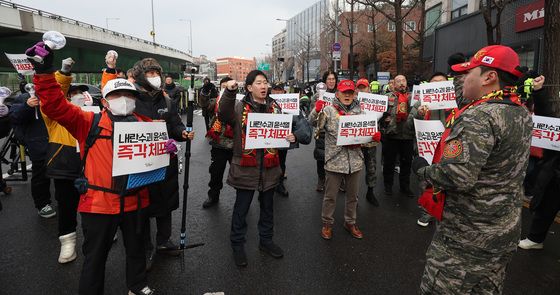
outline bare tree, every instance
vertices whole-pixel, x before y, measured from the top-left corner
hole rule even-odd
[[[486,25],[486,29],[487,41],[488,45],[501,44],[501,37],[502,33],[501,28],[501,16],[506,6],[515,0],[480,0],[479,5]]]
[[[560,21],[556,13],[560,12],[560,1],[555,1],[549,0],[545,2],[545,14],[544,37],[545,42],[544,43],[544,69],[543,73],[546,78],[546,85],[548,104],[555,116],[560,118],[560,60],[557,53],[560,45]]]
[[[395,24],[395,48],[397,72],[402,74],[403,68],[403,24],[405,20],[413,10],[413,9],[417,4],[419,0],[356,0],[356,2],[369,6],[376,10],[385,16],[387,19]],[[409,8],[406,10],[403,8]]]

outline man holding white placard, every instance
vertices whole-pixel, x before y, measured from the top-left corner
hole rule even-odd
[[[255,191],[259,192],[260,214],[258,225],[260,241],[259,246],[260,250],[275,258],[282,258],[284,254],[283,250],[273,242],[273,201],[274,191],[282,176],[279,157],[277,149],[280,145],[274,144],[280,141],[284,141],[284,148],[297,141],[306,144],[311,140],[300,134],[296,128],[292,133],[291,126],[285,129],[285,122],[272,122],[272,120],[251,120],[258,123],[259,127],[249,123],[251,115],[281,116],[281,109],[268,94],[268,78],[262,71],[254,70],[247,75],[245,86],[248,93],[241,101],[235,99],[238,88],[237,81],[233,80],[227,82],[225,91],[220,101],[218,115],[223,122],[232,126],[233,132],[233,156],[228,176],[227,183],[236,189],[236,199],[232,216],[230,240],[236,265],[245,268],[248,264],[244,246],[246,240],[247,226],[246,219]],[[268,143],[267,148],[250,146]]]
[[[370,120],[362,120],[358,122],[349,122],[348,128],[344,128],[340,123],[342,117],[364,114],[359,103],[355,98],[355,86],[351,80],[343,80],[338,84],[336,98],[331,106],[323,107],[324,101],[317,101],[315,111],[322,110],[325,116],[325,123],[322,128],[325,132],[325,169],[326,173],[325,188],[322,210],[322,225],[321,236],[328,241],[332,238],[332,226],[334,222],[334,213],[336,205],[336,201],[341,183],[345,179],[346,187],[345,219],[344,227],[355,239],[363,239],[363,234],[356,224],[356,212],[360,172],[363,167],[363,155],[361,149],[361,144],[372,140],[379,142],[381,136],[377,129],[376,119],[373,115]]]

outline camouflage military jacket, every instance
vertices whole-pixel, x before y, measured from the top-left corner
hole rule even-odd
[[[325,171],[348,174],[360,171],[363,167],[363,155],[360,147],[344,146],[336,146],[339,121],[339,113],[334,106],[328,106],[323,109],[325,116],[325,123],[323,128],[325,131]],[[363,114],[360,105],[356,100],[349,108],[350,108],[345,114],[352,115]],[[342,109],[347,110],[336,98],[334,102]]]
[[[438,164],[419,169],[418,174],[420,178],[427,181],[437,188],[445,190],[447,197],[443,213],[443,219],[437,229],[438,233],[467,251],[483,251],[490,254],[501,253],[514,250],[520,235],[520,224],[523,189],[522,185],[528,161],[532,127],[531,118],[526,108],[500,102],[487,102],[465,110],[455,122],[447,139],[441,160]]]

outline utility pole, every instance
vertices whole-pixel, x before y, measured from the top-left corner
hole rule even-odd
[[[339,14],[339,2],[340,1],[336,0],[335,17],[335,43],[338,43],[338,26],[339,18],[338,20]],[[338,70],[338,67],[337,60],[333,60],[334,64],[334,70],[335,74]]]
[[[152,20],[152,29],[151,33],[153,40],[154,46],[156,45],[155,36],[155,32],[154,15],[154,11],[153,0],[151,0],[151,4]]]

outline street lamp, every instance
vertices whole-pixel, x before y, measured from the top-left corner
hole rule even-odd
[[[152,21],[152,32],[151,30],[150,35],[152,35],[154,46],[156,45],[155,36],[155,32],[154,15],[154,11],[153,0],[151,0],[151,5]]]
[[[189,53],[191,56],[191,57],[193,56],[192,45],[192,21],[189,19],[179,19],[179,21],[184,21],[189,23]]]
[[[106,29],[108,30],[109,29],[108,26],[108,21],[111,20],[120,20],[120,18],[105,18],[106,20]]]

